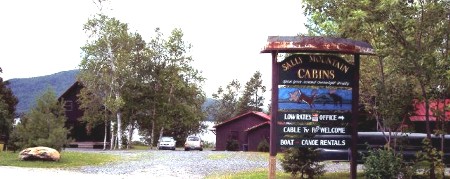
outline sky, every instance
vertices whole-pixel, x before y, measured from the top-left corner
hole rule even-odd
[[[184,40],[192,45],[190,53],[194,61],[192,66],[201,71],[206,80],[202,87],[208,98],[221,86],[225,86],[234,79],[238,79],[243,87],[256,71],[261,71],[263,83],[268,89],[265,95],[270,95],[271,81],[271,54],[260,53],[266,43],[268,36],[294,36],[307,31],[304,25],[306,19],[302,13],[301,0],[260,0],[256,1],[240,0],[112,0],[103,7],[103,12],[111,17],[115,17],[123,23],[127,23],[131,32],[138,32],[147,42],[155,35],[154,30],[159,27],[167,38],[175,27],[182,30],[184,34]],[[0,67],[4,70],[0,76],[5,80],[16,78],[27,78],[48,75],[63,71],[77,69],[81,60],[80,47],[84,46],[88,36],[82,29],[83,24],[99,10],[92,0],[15,0],[13,1],[0,1]]]

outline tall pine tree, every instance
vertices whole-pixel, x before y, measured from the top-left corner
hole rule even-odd
[[[245,113],[251,111],[259,111],[259,112],[263,111],[262,107],[264,104],[264,100],[265,100],[264,96],[263,96],[266,90],[266,88],[262,83],[261,73],[257,70],[246,84],[245,87],[243,94],[239,99],[237,110],[239,115],[240,114]]]
[[[8,141],[13,124],[15,115],[15,108],[18,103],[18,99],[14,96],[10,88],[8,88],[8,82],[4,82],[2,78],[0,76],[0,140],[6,140],[2,142],[4,142],[8,143]],[[2,73],[2,69],[0,67],[0,73]]]
[[[35,107],[22,118],[20,122],[13,131],[13,135],[16,140],[15,143],[19,148],[23,148],[41,146],[51,147],[59,151],[67,144],[71,141],[67,138],[69,131],[65,126],[66,119],[64,105],[63,103],[58,101],[55,92],[50,89],[45,92],[37,99]]]

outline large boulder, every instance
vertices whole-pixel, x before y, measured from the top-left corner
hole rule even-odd
[[[19,153],[19,158],[22,160],[34,160],[53,161],[59,161],[60,159],[60,153],[56,150],[52,148],[39,146],[41,147],[37,147],[27,148],[23,150]]]

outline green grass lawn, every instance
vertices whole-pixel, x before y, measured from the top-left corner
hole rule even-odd
[[[132,150],[149,150],[149,146],[147,145],[133,145],[132,148]]]
[[[9,151],[0,152],[0,166],[15,166],[19,167],[42,168],[70,168],[84,166],[100,165],[125,159],[117,155],[101,153],[93,153],[70,151],[61,151],[61,160],[56,162],[46,161],[21,161],[18,156],[19,152],[14,153]],[[251,179],[268,178],[268,168],[264,169],[261,169],[236,173],[232,173],[208,176],[207,179]],[[349,178],[350,174],[349,172],[337,172],[333,173],[326,173],[322,176],[317,178],[324,179]],[[213,160],[220,160],[232,157],[232,153],[228,154],[212,154],[208,156],[208,159]],[[245,153],[244,158],[245,156],[249,161],[256,157],[261,156],[269,158],[267,153]],[[276,174],[277,178],[282,179],[286,179],[291,178],[290,174],[282,171],[277,171]],[[126,158],[126,160],[136,160],[143,157],[147,158],[152,156],[149,154],[142,154]],[[358,173],[358,178],[364,178],[364,173]],[[417,178],[427,178],[418,176]]]
[[[207,179],[253,179],[268,178],[268,170],[266,169],[258,169],[260,170],[242,172],[230,174],[225,174],[208,176]],[[350,173],[348,172],[334,172],[332,173],[326,173],[320,177],[316,177],[316,178],[321,179],[335,179],[346,178],[350,178]],[[289,173],[286,173],[281,171],[277,171],[276,174],[276,178],[279,179],[290,179],[292,178]],[[427,176],[419,175],[413,177],[413,179],[423,179],[427,178]],[[364,173],[360,172],[357,173],[357,178],[365,178]],[[446,179],[450,178],[450,176],[445,176],[445,179]]]
[[[260,170],[253,171],[239,172],[241,173],[226,174],[209,176],[206,178],[211,179],[253,179],[268,178],[268,170],[266,169],[258,169]],[[334,173],[326,173],[322,176],[317,178],[322,179],[329,179],[346,178],[350,178],[350,173],[346,172],[338,172]],[[277,171],[276,174],[276,178],[279,179],[290,179],[292,178],[290,174],[279,171]],[[364,178],[363,173],[358,173],[356,178]]]
[[[115,155],[100,153],[88,153],[69,151],[61,151],[61,157],[60,161],[55,162],[49,161],[23,161],[18,158],[19,152],[14,153],[9,151],[4,151],[0,153],[0,166],[13,166],[22,167],[45,168],[67,168],[84,166],[93,165],[101,165],[107,163],[118,161],[121,157]]]

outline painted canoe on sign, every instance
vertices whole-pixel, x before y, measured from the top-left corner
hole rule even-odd
[[[279,106],[279,110],[315,110],[319,111],[322,110],[349,111],[352,109],[352,89],[338,89],[316,88],[295,88],[289,87],[287,88],[279,88],[278,99]]]

